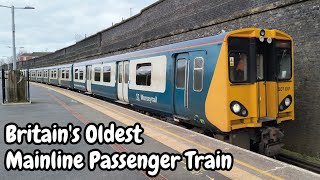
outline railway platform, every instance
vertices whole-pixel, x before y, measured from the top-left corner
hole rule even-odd
[[[87,124],[91,123],[100,124],[98,123],[108,124],[113,121],[118,126],[131,126],[136,123],[140,123],[144,130],[142,136],[144,140],[144,144],[138,145],[133,143],[129,144],[97,144],[89,145],[82,138],[80,142],[76,144],[56,145],[58,144],[44,145],[39,145],[23,143],[21,144],[5,144],[4,138],[0,138],[1,146],[0,151],[2,162],[4,162],[5,154],[8,149],[19,150],[30,153],[37,149],[43,152],[49,152],[53,149],[60,149],[66,152],[74,153],[80,152],[87,156],[88,152],[93,149],[98,149],[102,152],[108,153],[121,152],[150,153],[175,153],[180,154],[189,149],[196,149],[202,153],[213,153],[218,149],[233,155],[234,161],[233,168],[229,171],[218,170],[216,171],[206,170],[202,168],[197,171],[188,171],[186,167],[187,165],[185,160],[178,162],[177,167],[174,171],[170,170],[161,170],[158,176],[151,178],[144,171],[127,169],[114,171],[105,171],[97,168],[93,172],[84,167],[82,170],[62,171],[20,171],[14,170],[6,171],[4,163],[0,163],[0,179],[311,179],[320,179],[320,175],[249,151],[240,148],[183,128],[136,112],[118,105],[79,93],[57,87],[41,84],[31,83],[31,104],[17,105],[0,105],[0,133],[4,135],[4,128],[6,124],[14,122],[21,127],[25,127],[29,123],[38,123],[42,126],[51,126],[54,122],[61,126],[71,123],[75,126],[80,126],[83,130]]]

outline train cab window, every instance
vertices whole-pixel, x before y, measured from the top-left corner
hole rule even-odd
[[[79,80],[83,80],[84,74],[83,70],[80,70],[79,73]]]
[[[69,79],[69,75],[70,71],[68,70],[66,70],[66,79]]]
[[[204,59],[201,57],[197,57],[196,59],[195,57],[194,64],[193,83],[193,87],[194,91],[201,92],[203,87],[203,73]]]
[[[291,55],[284,50],[283,49],[283,53],[278,55],[278,60],[279,66],[278,79],[281,80],[287,80],[291,79],[291,70],[292,72],[291,63]]]
[[[74,72],[74,79],[78,80],[79,78],[79,69],[75,69]]]
[[[101,77],[100,79],[101,73],[101,67],[95,67],[94,70],[94,81],[96,81],[100,82],[100,81]]]
[[[179,88],[183,89],[185,88],[186,72],[187,61],[186,59],[182,59],[177,61],[177,68],[176,83],[176,87]]]
[[[151,63],[144,63],[142,64],[137,64],[136,69],[136,85],[151,86],[151,79],[152,71],[152,67]]]
[[[238,83],[245,82],[248,80],[248,61],[247,54],[245,53],[231,53],[229,56],[229,69],[230,81],[234,83]]]
[[[110,82],[111,80],[111,66],[104,66],[103,69],[103,82]]]

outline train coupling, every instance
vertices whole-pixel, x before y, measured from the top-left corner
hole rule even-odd
[[[284,138],[284,133],[279,128],[275,127],[267,127],[261,131],[261,140],[259,144],[259,153],[263,154],[267,156],[274,156],[280,153],[281,149],[284,145],[282,142],[283,136]]]

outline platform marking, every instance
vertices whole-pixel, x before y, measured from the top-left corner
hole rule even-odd
[[[44,92],[60,105],[73,115],[73,116],[84,124],[86,125],[87,124],[91,122],[88,120],[79,113],[72,108],[72,107],[68,105],[64,102],[55,96],[47,92]],[[110,144],[111,148],[118,152],[129,152],[123,145],[119,144]],[[137,170],[139,172],[145,176],[150,180],[168,180],[166,177],[161,174],[160,174],[156,177],[152,177],[147,176],[146,172]],[[75,100],[74,102],[76,102]]]
[[[106,109],[115,113],[116,117],[115,119],[119,119],[119,114],[143,123],[151,127],[171,135],[177,138],[185,141],[189,143],[197,146],[200,147],[205,150],[210,152],[214,152],[214,150],[202,145],[182,137],[176,134],[159,127],[155,126],[151,124],[141,120],[134,117],[121,112],[110,108],[111,107],[105,107],[95,102],[91,101],[91,106],[88,101],[89,97],[86,97],[86,101],[83,97],[73,95],[72,93],[76,93],[71,91],[67,92],[68,91],[58,88],[52,87],[47,85],[32,83],[32,84],[53,90],[62,94],[78,101],[93,108],[94,109],[101,109],[97,111],[99,111],[111,117],[110,113],[105,113],[104,110]],[[277,180],[282,180],[283,178],[273,175],[270,173],[262,170],[251,165],[236,159],[234,161],[239,164],[250,169]],[[239,174],[237,173],[232,178],[240,179],[239,178]],[[224,174],[222,175],[228,176],[229,173],[223,173],[223,171],[219,171],[219,173]],[[176,143],[175,146],[169,147],[171,148],[176,147]],[[249,176],[250,175],[254,176],[253,175],[247,172]],[[255,176],[255,179],[261,179],[259,178]],[[95,107],[95,106],[99,106],[97,107],[99,108]],[[102,109],[100,108],[99,107],[102,107]],[[125,124],[127,123],[122,122]],[[234,170],[235,168],[231,169]],[[245,172],[244,170],[242,173]],[[153,132],[155,131],[150,131]]]

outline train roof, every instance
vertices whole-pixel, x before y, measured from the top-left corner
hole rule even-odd
[[[96,64],[108,62],[116,60],[123,60],[131,58],[141,57],[149,55],[154,54],[176,50],[194,47],[197,46],[203,46],[216,43],[222,42],[227,34],[226,32],[225,32],[218,35],[201,38],[175,43],[157,47],[152,48],[148,49],[131,52],[119,55],[105,57],[97,59],[82,62],[76,63],[74,63],[74,66],[82,66],[90,64]]]

